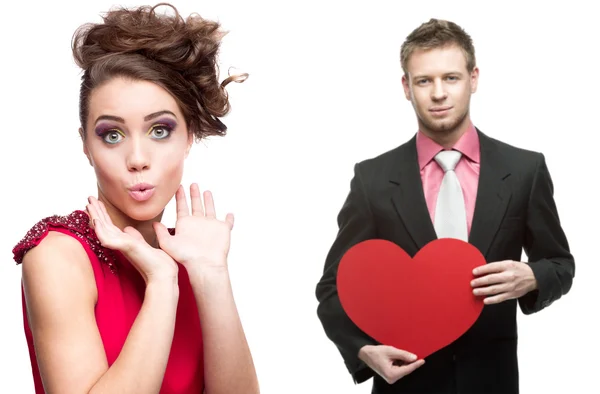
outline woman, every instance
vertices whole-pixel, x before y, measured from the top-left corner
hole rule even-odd
[[[154,8],[142,7],[133,10],[121,9],[108,12],[102,24],[84,25],[74,34],[73,49],[76,62],[84,70],[80,94],[80,133],[85,154],[97,177],[98,198],[90,197],[85,211],[76,210],[69,215],[47,217],[36,224],[13,250],[16,263],[22,263],[24,324],[32,365],[36,393],[259,393],[256,374],[232,294],[227,261],[233,218],[229,213],[224,221],[217,219],[210,191],[202,195],[196,183],[190,187],[191,211],[181,182],[184,162],[195,139],[225,134],[226,126],[217,119],[230,111],[225,86],[230,81],[242,82],[247,75],[229,78],[219,85],[216,58],[222,35],[218,24],[195,15],[183,20],[174,7],[175,16],[158,15]],[[175,194],[177,209],[176,229],[168,229],[160,223],[165,206]]]

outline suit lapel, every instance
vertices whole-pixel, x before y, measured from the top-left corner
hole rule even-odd
[[[483,255],[487,253],[506,211],[511,195],[506,179],[511,175],[505,159],[498,150],[496,143],[477,129],[480,142],[480,172],[474,214],[469,238],[469,242],[480,250]]]
[[[469,237],[469,242],[480,250],[482,254],[486,254],[497,231],[507,208],[511,195],[505,181],[510,174],[508,167],[495,142],[477,129],[480,143],[480,172],[473,220]],[[390,182],[396,185],[392,192],[392,202],[395,208],[418,250],[437,237],[426,203],[418,163],[416,144],[416,135],[412,139],[398,149],[397,157],[390,175]]]
[[[429,242],[437,238],[427,207],[422,184],[418,163],[416,145],[416,135],[397,151],[399,159],[396,163],[390,177],[390,182],[396,185],[392,192],[392,201],[394,206],[418,250],[424,246]]]

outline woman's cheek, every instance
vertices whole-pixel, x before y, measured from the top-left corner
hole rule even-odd
[[[119,169],[118,161],[116,159],[110,160],[110,158],[101,157],[94,161],[94,168],[98,184],[104,194],[109,195],[116,191],[118,189],[122,188],[127,181],[126,179],[120,179],[119,175],[125,171]]]

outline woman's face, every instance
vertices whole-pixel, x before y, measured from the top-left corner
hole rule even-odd
[[[188,131],[182,114],[175,100],[166,90],[150,82],[119,78],[115,78],[93,90],[90,97],[86,136],[84,140],[84,151],[95,171],[99,190],[99,199],[109,206],[113,206],[130,218],[137,221],[151,220],[159,216],[175,193],[182,179],[184,163],[193,142],[193,137]]]

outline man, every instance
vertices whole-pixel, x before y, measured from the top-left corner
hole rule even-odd
[[[418,120],[418,132],[406,143],[377,157],[356,164],[349,194],[338,216],[339,231],[326,260],[323,275],[317,286],[318,314],[328,338],[336,345],[356,383],[362,383],[373,376],[373,393],[430,393],[515,394],[519,392],[518,378],[516,313],[518,304],[525,315],[538,312],[567,293],[571,288],[575,267],[566,237],[561,227],[553,196],[553,185],[543,154],[517,148],[489,137],[471,123],[469,111],[470,98],[477,88],[479,71],[476,65],[472,40],[462,28],[451,22],[432,19],[412,32],[401,47],[402,80],[406,97],[413,105]],[[416,360],[408,352],[378,343],[360,330],[347,316],[341,306],[336,289],[337,268],[341,258],[350,247],[364,240],[377,238],[393,241],[413,257],[427,242],[443,237],[463,239],[479,249],[489,263],[474,272],[473,293],[484,298],[485,306],[477,322],[456,341],[423,360]],[[529,262],[519,262],[523,249]]]

